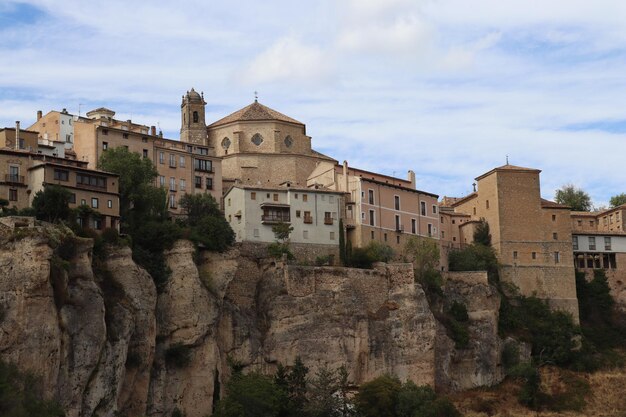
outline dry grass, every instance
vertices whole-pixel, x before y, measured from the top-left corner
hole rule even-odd
[[[542,370],[542,389],[551,394],[558,394],[566,389],[568,381],[575,379],[587,381],[591,391],[586,398],[586,405],[581,412],[565,411],[567,412],[537,411],[529,410],[518,403],[517,396],[521,386],[520,382],[508,379],[497,387],[473,390],[453,395],[451,398],[461,413],[467,417],[554,417],[558,416],[575,417],[587,416],[602,417],[626,417],[626,367],[601,371],[591,374],[585,374],[575,373],[557,368],[545,367]]]

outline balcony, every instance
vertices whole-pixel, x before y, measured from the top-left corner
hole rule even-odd
[[[273,214],[266,214],[262,215],[262,224],[288,223],[290,223],[290,213],[275,213]]]
[[[304,216],[303,220],[305,224],[312,224],[313,222],[313,218],[310,216]]]
[[[169,189],[169,191],[174,192],[178,191],[177,190],[177,186],[174,184],[170,184]]]
[[[16,184],[24,184],[25,180],[25,177],[23,176],[11,174],[5,174],[5,183]]]
[[[324,224],[327,225],[333,225],[333,218],[327,217],[325,217],[324,220]]]

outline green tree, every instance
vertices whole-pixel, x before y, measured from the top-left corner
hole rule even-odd
[[[491,246],[491,239],[490,228],[488,222],[483,218],[481,218],[477,225],[475,230],[473,236],[474,243],[480,244],[486,246]]]
[[[307,403],[307,376],[309,369],[304,364],[298,355],[287,377],[288,387],[288,396],[290,415],[294,416],[301,416],[304,409]]]
[[[346,366],[342,365],[337,371],[338,379],[338,392],[340,416],[343,417],[351,417],[355,415],[354,407],[351,401],[349,396],[350,390],[350,386],[349,375]]]
[[[224,251],[234,243],[235,237],[234,233],[229,224],[220,211],[218,202],[209,194],[185,194],[180,200],[180,206],[187,215],[187,218],[181,223],[189,228],[188,235],[190,240],[197,244],[200,244],[210,251]]]
[[[306,415],[310,417],[337,417],[341,416],[342,400],[337,394],[339,390],[339,381],[336,372],[326,367],[322,367],[316,373],[309,383],[308,395],[309,401],[306,407]]]
[[[405,245],[404,250],[405,255],[412,261],[414,265],[416,278],[422,282],[427,273],[430,273],[435,270],[439,264],[440,256],[439,246],[434,239],[414,237],[410,237]]]
[[[624,204],[626,204],[626,193],[622,193],[611,197],[609,203],[611,208],[614,208]]]
[[[9,205],[9,201],[7,199],[1,198],[0,199],[0,210],[2,213],[6,212],[7,209]]]
[[[52,184],[47,184],[43,190],[36,193],[33,199],[32,206],[35,211],[37,219],[54,223],[61,221],[65,221],[69,219],[71,212],[69,208],[69,203],[71,194],[66,188]]]
[[[355,397],[355,406],[361,417],[396,417],[396,406],[398,402],[398,396],[401,389],[401,384],[398,378],[390,375],[384,375],[361,385],[358,392]]]
[[[586,192],[579,188],[578,188],[571,184],[567,184],[556,190],[555,197],[556,202],[570,207],[574,211],[590,211],[592,208],[592,204],[590,196]]]
[[[98,163],[98,169],[114,173],[119,175],[120,215],[122,222],[122,232],[130,232],[147,217],[161,217],[166,216],[166,202],[165,193],[155,190],[154,182],[158,174],[155,165],[147,158],[143,158],[137,153],[131,152],[123,147],[107,149],[102,155]]]
[[[235,373],[225,386],[226,396],[221,400],[216,408],[215,417],[278,417],[282,398],[280,391],[274,383],[271,377],[255,372],[249,374]]]
[[[284,244],[288,241],[290,235],[294,228],[289,224],[282,221],[271,227],[277,241]]]
[[[193,225],[197,223],[207,216],[223,217],[219,207],[219,204],[212,195],[205,193],[200,193],[198,194],[186,194],[181,197],[179,204],[183,211],[187,216],[188,223]]]

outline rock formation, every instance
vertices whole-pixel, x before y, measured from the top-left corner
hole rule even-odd
[[[286,265],[279,261],[243,256],[236,248],[224,254],[202,253],[194,258],[194,248],[188,241],[180,241],[164,255],[172,274],[158,295],[151,277],[133,262],[129,248],[109,246],[104,259],[94,259],[91,240],[71,237],[71,256],[59,256],[59,244],[65,239],[55,227],[41,227],[11,230],[0,228],[0,358],[40,375],[47,395],[62,403],[70,417],[111,416],[169,416],[176,407],[191,417],[207,416],[212,410],[215,380],[223,385],[229,377],[230,363],[236,362],[249,369],[273,372],[279,362],[290,366],[298,355],[313,372],[323,364],[333,368],[346,365],[352,381],[358,384],[388,372],[401,378],[454,390],[497,382],[501,376],[498,366],[501,344],[496,333],[498,299],[488,285],[472,285],[449,279],[445,291],[450,299],[464,299],[470,312],[472,345],[465,352],[456,351],[435,320],[421,286],[414,282],[411,264],[378,265],[374,270]]]

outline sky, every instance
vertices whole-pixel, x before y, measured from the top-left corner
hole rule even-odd
[[[611,0],[430,0],[202,1],[121,1],[93,2],[81,0],[0,0],[0,126],[13,126],[17,119],[26,127],[35,121],[36,112],[66,109],[75,115],[102,106],[115,110],[118,119],[159,126],[167,138],[179,138],[181,96],[192,87],[204,93],[208,124],[251,103],[257,90],[261,103],[305,123],[315,149],[352,166],[405,178],[409,169],[416,172],[418,189],[446,196],[462,196],[471,192],[474,178],[509,160],[510,164],[541,169],[542,196],[552,200],[555,190],[568,182],[589,192],[596,207],[607,205],[610,197],[626,191],[626,61],[626,2]]]

